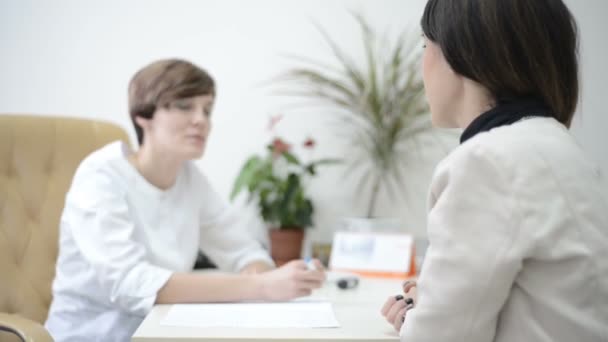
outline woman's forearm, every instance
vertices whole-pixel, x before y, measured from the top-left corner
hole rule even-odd
[[[163,287],[159,291],[157,295],[156,304],[189,303],[237,301],[261,299],[265,299],[264,285],[260,277],[253,274],[235,274],[213,273],[174,273]]]
[[[262,273],[274,269],[275,267],[264,261],[255,261],[250,263],[244,267],[240,271],[240,273],[245,274],[251,274]]]

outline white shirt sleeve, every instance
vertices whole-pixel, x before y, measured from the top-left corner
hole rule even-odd
[[[204,175],[197,170],[201,184],[200,188],[203,195],[201,213],[201,231],[200,244],[201,250],[223,271],[239,271],[248,264],[255,261],[262,261],[274,266],[274,263],[267,252],[253,236],[251,232],[246,231],[237,212],[216,193]]]
[[[125,193],[117,184],[117,179],[103,169],[90,172],[84,172],[74,178],[74,182],[66,198],[66,204],[62,218],[62,225],[66,226],[83,257],[90,265],[101,288],[111,303],[132,314],[144,316],[150,311],[156,299],[158,290],[167,282],[171,275],[171,271],[151,264],[147,261],[145,247],[133,239],[137,233],[129,210]]]
[[[507,170],[499,168],[489,154],[479,150],[477,145],[464,147],[439,166],[431,186],[428,232],[430,244],[418,282],[418,299],[416,307],[407,314],[401,333],[401,341],[417,341],[490,342],[494,340],[499,313],[505,302],[518,272],[522,266],[525,245],[519,237],[519,220]]]

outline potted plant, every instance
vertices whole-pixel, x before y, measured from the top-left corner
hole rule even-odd
[[[305,228],[313,226],[314,206],[305,189],[306,179],[315,175],[318,166],[338,162],[332,159],[323,159],[303,163],[293,152],[292,145],[277,136],[267,146],[265,155],[254,155],[246,161],[236,179],[230,196],[232,200],[245,189],[248,193],[248,202],[254,201],[259,209],[259,213],[264,221],[270,227],[270,239],[271,255],[278,265],[300,257]],[[314,149],[315,142],[310,138],[303,142],[303,148]]]
[[[397,193],[405,187],[402,162],[404,153],[409,153],[407,141],[431,127],[423,91],[423,85],[419,69],[420,53],[419,38],[405,32],[396,39],[391,40],[374,32],[362,16],[355,14],[362,36],[364,62],[359,64],[355,63],[355,51],[349,56],[323,29],[318,27],[330,48],[336,63],[328,64],[300,57],[294,57],[298,65],[286,71],[279,78],[287,87],[287,95],[303,96],[314,101],[310,104],[318,107],[319,102],[330,107],[336,120],[337,136],[346,138],[347,146],[352,146],[353,150],[347,162],[347,175],[351,175],[356,168],[359,172],[357,193],[369,193],[366,216],[371,219],[376,216],[378,196],[383,189],[394,200]]]

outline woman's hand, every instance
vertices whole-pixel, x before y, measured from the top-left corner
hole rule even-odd
[[[308,265],[302,260],[296,260],[289,262],[278,268],[258,275],[262,282],[263,299],[274,301],[290,300],[299,297],[310,295],[313,290],[321,287],[326,278],[324,269],[320,261],[316,259],[312,261],[314,265],[314,269],[309,269]]]
[[[408,310],[414,307],[417,299],[416,296],[416,281],[407,281],[403,283],[403,295],[392,296],[387,299],[381,311],[382,314],[390,324],[392,324],[397,331],[400,331],[406,316]]]
[[[266,272],[275,268],[266,262],[264,261],[255,261],[248,264],[240,270],[241,275],[242,274],[254,274]]]

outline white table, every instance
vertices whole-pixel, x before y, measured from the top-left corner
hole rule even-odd
[[[329,283],[314,293],[314,297],[325,298],[331,300],[336,317],[341,326],[337,328],[308,329],[282,328],[189,328],[160,325],[160,323],[172,305],[156,305],[137,330],[132,338],[132,342],[199,341],[271,341],[275,340],[286,341],[357,341],[361,342],[384,341],[398,341],[398,335],[392,326],[388,324],[380,314],[381,306],[389,295],[400,293],[401,281],[395,280],[361,279],[358,288],[347,290],[339,290],[335,284]]]

